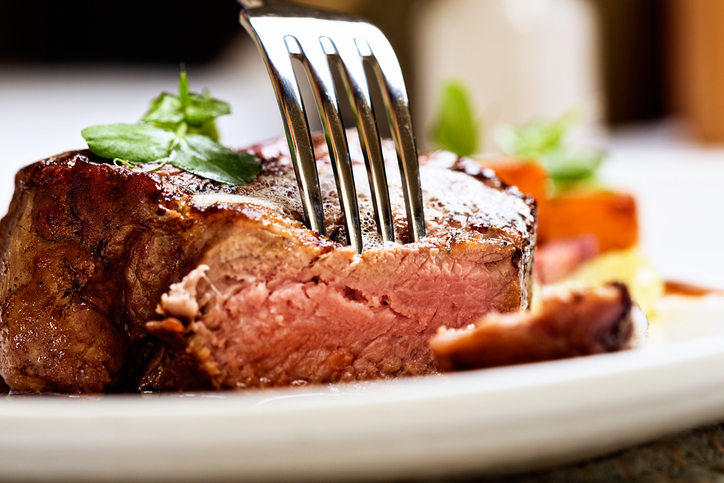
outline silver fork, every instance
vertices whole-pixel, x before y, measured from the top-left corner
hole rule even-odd
[[[326,235],[321,193],[310,134],[301,94],[290,60],[297,59],[301,61],[313,90],[328,146],[347,235],[347,242],[361,254],[363,248],[358,204],[350,157],[331,70],[334,65],[339,71],[353,111],[365,160],[378,230],[383,241],[395,241],[395,236],[384,163],[366,75],[363,62],[369,63],[381,88],[387,117],[396,149],[402,181],[410,240],[417,241],[425,236],[423,206],[416,147],[408,99],[401,70],[394,51],[384,35],[375,26],[354,17],[288,4],[275,0],[238,0],[242,7],[240,22],[254,39],[265,63],[273,84],[283,120],[308,226],[322,235]]]

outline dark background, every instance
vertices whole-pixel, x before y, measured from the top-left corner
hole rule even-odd
[[[241,28],[238,22],[239,5],[233,0],[128,0],[121,2],[112,2],[92,0],[67,0],[63,1],[35,0],[20,1],[0,0],[0,59],[18,61],[59,62],[126,62],[153,63],[204,62],[213,58]]]
[[[214,59],[234,37],[244,35],[238,21],[239,5],[233,0],[127,0],[123,2],[107,2],[95,0],[36,0],[20,1],[0,0],[0,62],[24,62],[62,63],[66,62],[159,64],[204,63]],[[599,14],[607,122],[612,125],[664,117],[670,112],[666,71],[666,48],[667,0],[591,0],[598,6]],[[370,19],[385,31],[398,52],[404,70],[410,71],[408,14],[415,6],[415,0],[370,0],[354,4],[354,13]]]

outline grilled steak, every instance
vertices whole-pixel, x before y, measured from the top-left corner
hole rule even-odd
[[[167,166],[148,173],[146,165],[131,169],[110,165],[86,151],[70,152],[35,163],[17,173],[14,200],[1,224],[0,373],[12,391],[74,393],[146,389],[228,388],[348,380],[434,372],[437,368],[426,342],[440,326],[464,327],[489,311],[509,311],[527,307],[535,236],[535,201],[502,184],[490,171],[445,152],[420,156],[428,238],[412,244],[384,244],[377,238],[369,195],[360,189],[360,204],[366,250],[361,256],[339,242],[345,237],[324,137],[314,139],[324,197],[327,238],[306,229],[301,220],[301,206],[285,140],[277,140],[249,148],[264,161],[263,171],[253,183],[237,187],[223,186]],[[385,143],[393,201],[397,239],[405,243],[407,230],[392,145]],[[358,186],[364,188],[365,171],[358,146],[352,146]]]
[[[642,311],[633,304],[626,285],[618,283],[612,283],[599,288],[580,291],[557,287],[544,296],[541,309],[535,313],[525,312],[504,314],[492,313],[486,315],[474,325],[459,330],[442,328],[430,341],[430,346],[434,353],[439,367],[444,370],[473,369],[558,359],[603,353],[638,347],[645,342],[648,321]]]

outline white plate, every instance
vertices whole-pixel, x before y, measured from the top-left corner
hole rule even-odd
[[[176,396],[122,396],[95,398],[18,397],[3,401],[0,410],[0,464],[3,479],[38,478],[68,479],[165,479],[172,481],[226,477],[242,480],[301,480],[410,477],[515,471],[599,454],[682,429],[724,418],[724,298],[668,303],[669,317],[659,322],[659,345],[644,350],[530,365],[422,378],[363,384],[248,392],[241,394],[203,394]],[[676,337],[690,340],[666,340],[667,328],[677,327]],[[689,321],[681,318],[693,310],[697,313]]]
[[[287,479],[301,480],[371,478],[375,479],[518,471],[599,454],[724,417],[724,301],[717,297],[682,302],[664,301],[661,318],[651,329],[651,345],[644,350],[578,359],[432,377],[363,384],[226,394],[167,396],[123,396],[96,398],[16,397],[0,401],[0,479],[165,479],[171,481],[225,477],[242,480]],[[720,247],[724,234],[721,211],[724,204],[722,152],[690,149],[643,149],[634,145],[613,146],[613,158],[603,174],[615,184],[635,190],[641,209],[644,249],[667,276],[724,288],[724,251]]]

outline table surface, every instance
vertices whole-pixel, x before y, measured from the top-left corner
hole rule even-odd
[[[550,469],[521,475],[512,475],[495,478],[462,478],[459,482],[502,483],[578,483],[642,482],[677,483],[709,483],[724,482],[724,422],[698,428],[652,442],[620,451],[610,455]]]

